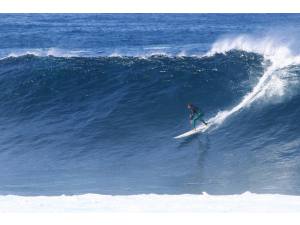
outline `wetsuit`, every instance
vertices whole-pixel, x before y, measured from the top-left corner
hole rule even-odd
[[[190,105],[190,119],[193,126],[195,128],[197,120],[199,120],[205,124],[206,126],[207,124],[202,118],[204,115],[205,114],[201,112],[196,106],[192,105]]]

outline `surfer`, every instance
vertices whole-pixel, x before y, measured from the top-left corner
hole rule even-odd
[[[204,113],[199,110],[199,108],[190,103],[187,106],[190,111],[190,116],[189,116],[191,124],[192,124],[195,129],[196,123],[199,119],[203,124],[207,125],[207,124],[203,119]]]

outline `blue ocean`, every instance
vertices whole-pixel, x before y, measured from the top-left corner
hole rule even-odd
[[[216,195],[239,194],[244,192],[299,195],[300,191],[300,34],[300,14],[0,14],[0,195],[44,196],[61,195],[75,195],[89,193],[111,195],[156,194],[195,194],[205,192]],[[209,127],[206,131],[181,139],[173,138],[191,129],[187,103],[193,103],[204,112],[204,120],[208,121]]]

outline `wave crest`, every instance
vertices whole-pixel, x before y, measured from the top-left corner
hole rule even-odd
[[[299,92],[292,87],[298,86],[299,80],[296,74],[291,76],[297,78],[290,80],[285,78],[293,72],[289,68],[289,67],[300,64],[300,56],[293,54],[288,44],[284,45],[269,37],[257,39],[250,36],[243,35],[232,38],[226,38],[215,42],[210,50],[204,55],[210,57],[216,54],[225,54],[230,51],[235,50],[258,53],[264,56],[265,62],[265,71],[258,82],[250,92],[244,96],[240,103],[228,110],[222,111],[208,120],[213,125],[215,125],[223,123],[225,119],[237,112],[250,105],[257,100],[261,100],[269,102],[275,102],[277,103],[283,101],[286,97],[290,97]]]

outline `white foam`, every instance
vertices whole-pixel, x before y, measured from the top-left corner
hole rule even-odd
[[[123,55],[118,51],[117,50],[113,51],[113,52],[109,54],[109,57],[122,57]]]
[[[33,55],[43,57],[47,56],[64,57],[75,57],[80,56],[83,54],[85,54],[85,51],[79,50],[67,50],[56,48],[47,48],[45,49],[22,49],[12,50],[3,57],[1,58],[4,59],[10,57],[19,57],[27,55]]]
[[[180,51],[177,55],[177,57],[186,57],[187,55],[186,51],[184,50]]]
[[[107,49],[97,50],[93,49],[77,50],[71,50],[56,48],[52,48],[30,49],[18,49],[1,52],[2,59],[10,57],[19,57],[27,55],[34,55],[40,57],[52,56],[57,57],[66,57],[64,58],[73,57],[97,57],[101,56],[116,57],[129,57],[148,58],[159,55],[170,57],[174,55],[167,51],[167,47],[152,47],[150,48],[146,48],[137,50],[135,49],[113,49],[115,50]]]
[[[138,47],[130,47],[108,48],[109,47],[98,49],[84,49],[78,50],[55,48],[54,47],[50,48],[21,49],[17,49],[1,50],[0,52],[0,56],[4,59],[8,57],[18,57],[30,54],[37,56],[45,56],[68,57],[97,57],[102,56],[107,57],[129,57],[148,58],[154,56],[164,56],[168,57],[183,56],[192,56],[186,53],[185,45],[180,47],[176,46],[170,47],[172,46],[140,46]]]
[[[288,81],[284,79],[288,66],[300,64],[300,56],[292,53],[288,44],[283,44],[269,37],[259,39],[244,35],[233,38],[227,38],[220,40],[213,44],[211,50],[204,55],[209,57],[218,53],[225,54],[232,50],[238,50],[256,53],[263,55],[265,60],[271,63],[266,69],[264,73],[260,78],[258,82],[250,92],[244,96],[240,103],[228,110],[222,111],[208,120],[211,126],[221,124],[227,118],[242,109],[249,106],[254,102],[258,100],[261,100],[269,102],[279,102],[284,99],[285,93],[293,94],[290,90]],[[293,84],[297,83],[294,79]]]
[[[155,56],[161,56],[168,57],[172,57],[172,54],[170,54],[162,50],[155,50],[157,51],[152,51],[145,53],[140,54],[142,53],[140,53],[135,55],[135,57],[143,58],[147,58],[145,59]]]
[[[0,196],[0,212],[89,212],[299,212],[300,208],[300,196],[294,196],[271,194],[255,194],[247,192],[239,195],[209,195],[205,193],[197,195],[186,194],[182,195],[165,195],[149,194],[122,196],[118,196],[90,194],[67,196],[48,196],[26,197],[12,195],[4,196]]]

